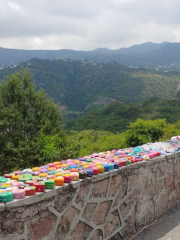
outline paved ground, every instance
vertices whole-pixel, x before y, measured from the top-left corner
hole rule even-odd
[[[131,239],[134,240],[180,240],[180,205],[173,210],[167,213],[164,217],[160,219],[152,225],[146,229],[138,235],[135,237]]]

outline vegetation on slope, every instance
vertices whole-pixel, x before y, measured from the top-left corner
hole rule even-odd
[[[153,120],[162,118],[166,119],[168,123],[174,123],[180,119],[180,99],[178,98],[172,100],[168,100],[156,98],[152,98],[144,102],[135,104],[130,104],[120,103],[116,101],[109,104],[107,106],[100,110],[89,112],[84,116],[80,117],[77,117],[66,122],[65,128],[68,130],[82,131],[83,130],[90,130],[92,129],[100,131],[108,131],[113,133],[122,132],[126,130],[128,125],[132,122],[135,122],[136,118],[141,118],[145,120],[151,119]]]
[[[157,72],[150,70],[130,68],[115,63],[99,64],[95,65],[87,62],[55,60],[54,61],[46,60],[35,59],[24,63],[15,68],[8,68],[0,70],[0,80],[5,79],[6,76],[9,75],[16,70],[21,70],[22,67],[28,67],[34,75],[33,80],[38,91],[42,87],[48,95],[57,103],[62,107],[70,111],[83,111],[90,105],[104,98],[108,98],[118,100],[118,101],[128,103],[144,101],[151,97],[159,97],[169,99],[175,98],[179,89],[180,81],[180,72]]]

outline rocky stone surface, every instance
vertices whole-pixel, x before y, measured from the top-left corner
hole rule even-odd
[[[5,204],[1,202],[0,207],[0,225],[1,223],[0,236],[1,240],[62,240],[86,240],[106,240],[127,239],[136,232],[145,226],[149,224],[180,203],[180,153],[177,153],[159,157],[148,162],[141,162],[109,172],[76,182],[59,187],[24,199],[14,201]]]

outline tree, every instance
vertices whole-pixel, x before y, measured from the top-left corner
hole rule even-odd
[[[49,135],[61,132],[60,131],[60,126],[61,116],[57,105],[45,94],[43,90],[35,91],[35,87],[31,80],[32,76],[27,69],[20,72],[16,72],[9,76],[7,81],[2,81],[0,85],[0,156],[0,172],[2,173],[19,168],[26,168],[31,166],[35,166],[42,163],[43,159],[41,153],[41,149],[39,149],[37,142],[40,132]]]
[[[148,120],[146,121],[141,119],[137,119],[136,122],[130,124],[127,131],[126,132],[125,136],[126,140],[126,144],[133,147],[144,144],[145,143],[158,141],[159,139],[163,137],[163,135],[165,132],[166,127],[168,127],[168,124],[167,124],[165,119],[152,120]]]

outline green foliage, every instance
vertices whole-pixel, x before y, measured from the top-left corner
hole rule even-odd
[[[67,141],[67,139],[65,135],[63,134],[57,134],[50,136],[48,136],[41,132],[38,139],[38,144],[43,154],[43,156],[44,162],[48,162],[61,161],[62,159],[73,158],[77,157],[79,153],[80,149],[80,143],[71,139],[71,141]]]
[[[49,161],[52,162],[58,159],[62,159],[62,157],[64,154],[65,142],[62,136],[58,136],[58,134],[52,135],[53,136],[48,136],[41,132],[39,137],[38,140],[39,147],[42,151],[45,162]]]
[[[131,121],[135,121],[137,117],[139,117],[141,112],[141,108],[136,107],[136,106],[124,104],[125,103],[120,103],[116,101],[109,104],[104,108],[102,110],[90,112],[86,114],[86,115],[73,120],[68,121],[65,126],[66,130],[72,129],[70,130],[82,131],[86,129],[90,129],[89,130],[93,129],[99,131],[107,131],[115,133],[124,131],[129,123]]]
[[[95,152],[107,151],[108,150],[117,149],[125,147],[125,141],[124,134],[114,134],[107,131],[98,131],[91,130],[87,130],[79,132],[73,131],[72,131],[68,138],[70,142],[71,141],[80,142],[80,150],[78,154],[78,157],[80,157],[91,154]]]
[[[102,109],[97,111],[89,112],[84,116],[80,116],[67,122],[65,126],[66,130],[73,130],[80,131],[88,129],[91,129],[103,131],[107,131],[115,133],[120,132],[124,132],[127,128],[130,122],[135,122],[137,118],[141,118],[145,120],[151,119],[153,120],[158,119],[162,119],[162,118],[166,119],[168,123],[174,123],[180,119],[180,101],[178,98],[173,100],[166,100],[154,97],[144,102],[133,104],[129,104],[121,103],[117,101],[109,104]]]
[[[0,162],[1,160],[0,169],[1,173],[15,169],[29,167],[43,163],[43,159],[41,153],[41,149],[39,149],[37,141],[40,132],[50,135],[50,134],[54,134],[60,131],[60,125],[61,117],[58,108],[51,99],[48,98],[44,91],[40,90],[36,93],[34,85],[31,81],[31,75],[26,69],[21,72],[16,72],[10,76],[9,75],[8,81],[3,81],[0,85],[0,109],[1,107],[0,116]]]
[[[177,97],[180,97],[180,89],[177,93]]]
[[[151,120],[145,121],[142,119],[137,119],[136,122],[130,124],[130,125],[127,130],[125,136],[127,145],[130,146],[136,146],[141,145],[148,142],[153,142],[157,141],[161,138],[162,138],[165,132],[165,128],[169,127],[168,126],[165,119]]]
[[[164,130],[163,136],[158,140],[161,141],[165,141],[169,139],[171,139],[172,136],[175,136],[180,135],[180,124],[179,126],[178,122],[174,124],[167,124],[167,125]]]

